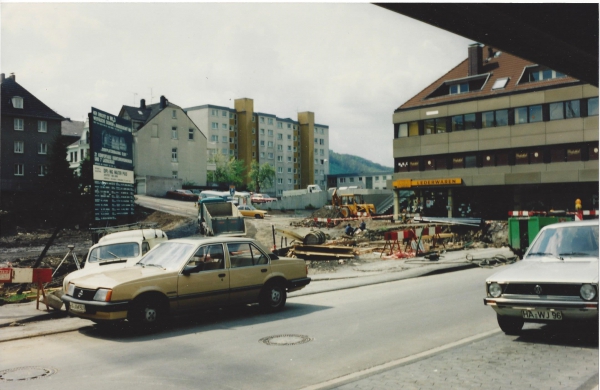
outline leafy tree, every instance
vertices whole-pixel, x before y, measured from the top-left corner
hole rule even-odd
[[[235,159],[235,157],[228,158],[218,152],[214,157],[214,161],[216,165],[215,171],[208,174],[208,180],[223,186],[234,185],[239,188],[244,182],[244,174],[245,170],[244,161]]]
[[[47,162],[47,172],[44,193],[46,194],[45,199],[48,208],[51,212],[50,217],[53,222],[57,223],[72,219],[68,217],[73,214],[71,211],[77,200],[78,190],[78,183],[73,171],[69,166],[69,162],[66,160],[67,152],[67,145],[60,135],[52,141],[48,155]]]
[[[275,175],[275,171],[273,167],[268,163],[263,163],[261,166],[256,160],[252,160],[251,167],[248,176],[252,185],[254,186],[256,193],[260,192],[260,187],[270,187],[273,183]]]

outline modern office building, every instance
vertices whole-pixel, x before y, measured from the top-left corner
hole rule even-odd
[[[393,149],[394,159],[394,174],[388,185],[396,194],[395,215],[399,212],[398,194],[402,190],[414,190],[424,208],[426,215],[441,216],[465,215],[464,209],[472,216],[505,219],[511,210],[541,211],[574,209],[575,199],[581,199],[584,209],[598,209],[598,88],[540,64],[534,63],[488,46],[473,44],[468,49],[468,58],[396,109],[393,115],[394,131]]]
[[[302,112],[297,114],[297,119],[283,118],[271,114],[254,111],[254,103],[251,98],[235,99],[234,107],[224,107],[210,104],[186,108],[186,112],[208,139],[209,169],[214,169],[214,159],[217,154],[243,160],[248,171],[253,160],[260,164],[267,163],[271,164],[275,172],[275,178],[272,187],[260,189],[275,196],[281,196],[283,191],[304,188],[311,183],[325,186],[329,167],[329,126],[315,123],[313,112]]]

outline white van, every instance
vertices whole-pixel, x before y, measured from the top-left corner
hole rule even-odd
[[[168,240],[166,233],[159,229],[134,229],[109,234],[101,238],[98,242],[89,249],[85,263],[83,268],[69,274],[64,278],[63,287],[65,292],[69,282],[70,281],[89,274],[98,273],[111,269],[123,268],[132,266],[138,262],[145,253],[160,243]]]

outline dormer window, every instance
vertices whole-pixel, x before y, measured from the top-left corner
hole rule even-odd
[[[486,74],[471,76],[459,79],[450,80],[446,81],[430,94],[427,98],[431,98],[452,95],[457,95],[472,92],[480,91],[486,83],[490,75],[486,73]]]
[[[525,68],[519,82],[519,84],[523,83],[543,81],[558,78],[567,77],[564,73],[550,69],[549,68],[537,65],[533,65]]]
[[[12,102],[13,108],[23,109],[23,98],[21,97],[16,96],[12,98]]]

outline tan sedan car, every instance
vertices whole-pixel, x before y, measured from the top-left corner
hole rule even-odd
[[[268,215],[267,211],[263,210],[260,210],[251,205],[240,205],[239,204],[238,209],[240,212],[244,217],[261,218],[261,219]]]
[[[299,290],[310,283],[304,260],[280,257],[267,251],[254,239],[213,237],[209,238],[171,240],[161,244],[150,251],[133,267],[103,272],[75,279],[70,282],[62,298],[70,314],[102,323],[125,320],[144,328],[151,328],[163,322],[170,313],[182,313],[237,304],[258,302],[265,311],[278,311],[284,307],[288,292]]]

